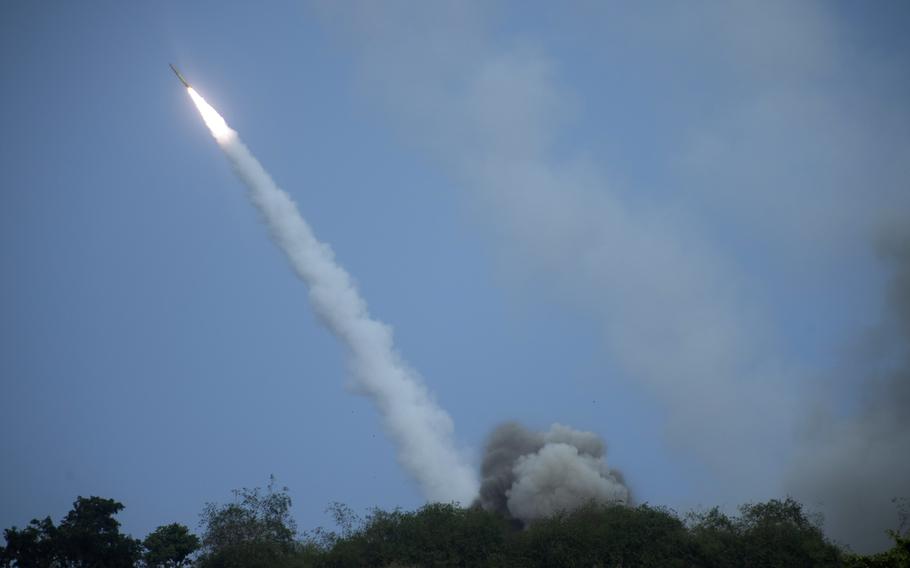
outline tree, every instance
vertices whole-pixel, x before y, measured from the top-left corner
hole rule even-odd
[[[204,509],[200,525],[204,527],[202,542],[203,553],[199,560],[200,567],[209,568],[248,568],[281,566],[288,563],[296,550],[296,526],[289,512],[291,501],[286,487],[276,491],[272,477],[265,493],[260,488],[235,490],[235,501],[224,505],[208,503]]]
[[[140,558],[141,542],[119,532],[120,523],[113,517],[125,507],[115,500],[98,497],[84,498],[80,496],[74,503],[73,508],[62,521],[57,530],[56,538],[60,555],[68,566],[78,567],[131,568]]]
[[[698,565],[694,558],[694,549],[684,524],[672,511],[643,504],[637,507],[614,504],[601,504],[593,502],[572,512],[564,512],[534,522],[528,528],[517,535],[516,542],[523,556],[518,566],[615,566],[669,567]]]
[[[176,523],[161,526],[147,536],[143,543],[146,550],[144,556],[145,566],[157,568],[178,568],[187,566],[189,557],[200,548],[201,542],[186,526]]]
[[[70,568],[132,568],[140,557],[140,542],[119,532],[119,522],[113,517],[124,508],[122,504],[113,500],[96,497],[84,498],[80,496],[75,501],[72,509],[57,527],[49,517],[42,520],[34,520],[23,530],[13,528],[5,530],[7,545],[0,556],[4,566],[27,568],[63,567]]]
[[[747,504],[740,507],[740,516],[731,519],[715,508],[705,513],[690,515],[690,532],[700,552],[704,565],[720,567],[739,565],[759,567],[794,566],[841,566],[843,562],[841,551],[824,537],[819,521],[809,517],[799,502],[789,498],[783,500],[773,499],[763,503]]]
[[[732,519],[715,507],[705,512],[691,512],[687,517],[690,526],[689,531],[706,567],[715,567],[719,568],[736,565],[742,555],[741,546],[741,534],[736,520]]]
[[[331,548],[328,552],[325,564],[332,566],[389,566],[395,564],[425,566],[502,566],[505,553],[505,536],[510,529],[507,521],[496,513],[476,508],[464,509],[452,504],[430,503],[413,512],[373,510],[359,528],[345,530],[342,537],[330,540]]]
[[[838,548],[826,540],[818,522],[809,518],[800,503],[790,498],[783,500],[773,499],[763,503],[743,505],[740,509],[741,515],[738,522],[742,537],[743,553],[751,566],[839,566],[841,562],[841,555]]]
[[[49,516],[42,520],[35,519],[25,528],[20,530],[15,527],[5,529],[4,534],[7,543],[6,547],[0,549],[0,566],[9,567],[23,567],[48,568],[54,565],[54,561],[57,555],[55,538],[57,530]]]

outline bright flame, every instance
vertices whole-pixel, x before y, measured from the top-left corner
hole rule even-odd
[[[215,139],[220,143],[226,142],[236,136],[236,132],[231,129],[221,115],[198,94],[192,87],[187,87],[188,92]]]

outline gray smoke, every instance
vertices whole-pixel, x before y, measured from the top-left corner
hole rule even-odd
[[[697,502],[732,503],[767,499],[788,490],[811,506],[807,496],[815,495],[832,533],[858,546],[871,533],[881,541],[895,514],[889,498],[907,495],[906,395],[906,327],[878,341],[879,363],[820,393],[863,391],[863,402],[839,400],[817,418],[815,430],[805,446],[794,441],[794,433],[819,396],[803,396],[851,329],[812,304],[832,289],[843,293],[844,315],[865,313],[869,299],[852,298],[843,277],[862,273],[866,241],[886,214],[906,224],[908,165],[906,47],[883,59],[884,40],[861,45],[862,29],[849,12],[827,3],[771,1],[724,3],[592,3],[547,13],[555,18],[542,28],[521,17],[522,3],[460,2],[389,2],[318,2],[325,23],[336,28],[361,57],[360,78],[371,102],[382,102],[417,144],[448,170],[503,248],[505,263],[549,287],[560,300],[603,324],[606,357],[664,410],[668,440],[687,457],[704,464],[707,480],[672,505],[687,508]],[[536,436],[497,431],[487,453],[481,500],[506,512],[515,461]],[[629,96],[657,99],[662,119],[632,102]],[[564,118],[578,112],[585,127],[566,132]],[[784,477],[793,459],[800,463],[797,488]],[[571,36],[594,57],[584,58],[560,38]],[[910,300],[896,291],[892,309],[905,309]],[[592,61],[608,80],[589,82]],[[524,21],[513,35],[500,22]],[[698,90],[697,105],[679,101]],[[625,154],[635,163],[626,169],[620,160]],[[582,84],[580,101],[571,83]],[[693,25],[705,33],[692,37]]]
[[[848,380],[859,381],[858,407],[846,416],[839,416],[830,409],[820,410],[814,418],[806,440],[806,450],[791,474],[791,488],[797,495],[824,510],[826,529],[833,538],[848,542],[860,552],[880,550],[890,545],[884,527],[898,528],[899,520],[895,500],[910,498],[910,233],[898,238],[892,238],[883,246],[885,256],[894,266],[884,321],[869,337],[859,364],[850,366]]]
[[[500,426],[490,435],[485,451],[481,468],[482,478],[478,502],[484,508],[526,523],[564,511],[571,511],[589,502],[629,504],[631,498],[630,493],[618,471],[609,469],[605,461],[605,445],[595,433],[574,430],[556,423],[545,433],[529,431],[518,423],[510,422]]]

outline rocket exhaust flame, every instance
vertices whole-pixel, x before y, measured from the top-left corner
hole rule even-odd
[[[220,144],[228,141],[232,138],[236,137],[236,132],[229,127],[223,117],[196,92],[193,87],[187,87],[187,91],[197,108],[206,124],[215,138]]]
[[[345,270],[336,263],[331,248],[317,239],[288,194],[279,188],[222,117],[189,85],[188,92],[212,134],[228,158],[234,170],[247,187],[250,200],[257,207],[269,229],[272,238],[287,256],[296,274],[307,284],[312,307],[323,323],[347,348],[351,373],[360,392],[369,398],[379,410],[385,430],[395,443],[400,464],[416,479],[425,497],[431,501],[459,501],[467,506],[477,494],[479,483],[474,472],[454,445],[452,419],[436,403],[418,375],[402,361],[394,348],[392,329],[371,317],[363,300]]]

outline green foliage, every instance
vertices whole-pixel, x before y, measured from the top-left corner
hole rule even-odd
[[[69,566],[88,567],[121,568],[132,567],[139,560],[141,547],[139,541],[119,533],[119,522],[112,517],[124,508],[122,504],[113,500],[96,497],[84,498],[78,497],[71,510],[58,527],[57,538],[61,554]]]
[[[58,527],[50,518],[34,520],[23,529],[5,529],[6,547],[0,547],[0,568],[120,568],[124,567],[169,568],[196,566],[200,568],[322,568],[356,566],[395,567],[417,566],[564,567],[713,567],[842,566],[849,568],[910,568],[910,535],[904,529],[908,517],[902,509],[901,526],[890,534],[895,544],[889,551],[867,556],[846,553],[825,539],[817,520],[806,514],[801,504],[790,499],[743,505],[738,516],[729,516],[716,508],[688,515],[684,522],[671,510],[645,505],[634,507],[591,503],[573,512],[564,512],[522,527],[480,507],[462,508],[453,504],[430,504],[413,511],[375,509],[362,519],[344,504],[334,503],[328,509],[335,521],[336,530],[315,529],[298,541],[286,487],[276,491],[273,480],[266,489],[238,490],[232,503],[206,505],[200,520],[204,530],[201,541],[180,523],[160,526],[141,543],[121,533],[114,516],[124,508],[119,502],[98,497],[78,498]]]
[[[488,566],[502,565],[501,560],[505,558],[505,539],[509,530],[506,521],[497,515],[477,508],[464,509],[452,504],[428,504],[415,512],[373,510],[362,524],[345,538],[336,538],[324,555],[322,566],[387,566],[393,564],[429,566]]]
[[[223,505],[207,504],[202,514],[201,524],[204,528],[202,543],[203,553],[197,564],[203,568],[267,568],[291,565],[299,548],[295,540],[296,526],[289,513],[291,502],[286,487],[276,491],[273,478],[264,492],[259,488],[236,490],[234,502]]]
[[[706,513],[690,515],[690,532],[706,566],[718,566],[745,565],[759,567],[794,566],[842,566],[842,555],[840,550],[825,538],[818,523],[807,516],[801,504],[789,498],[785,500],[771,500],[764,503],[742,505],[740,517],[731,519],[715,508]]]
[[[21,530],[14,527],[5,530],[6,547],[0,550],[0,566],[14,566],[43,568],[53,566],[57,555],[56,535],[57,530],[49,516],[42,520],[35,519],[25,528]]]
[[[496,515],[476,508],[464,509],[452,505],[432,504],[413,512],[375,510],[355,528],[343,530],[341,535],[323,532],[321,539],[311,539],[309,564],[316,566],[444,566],[599,567],[626,566],[646,567],[807,566],[841,566],[841,552],[825,539],[817,524],[805,515],[801,505],[789,499],[743,506],[740,517],[730,518],[717,509],[689,516],[688,525],[671,510],[644,505],[633,507],[592,503],[573,512],[566,512],[535,522],[523,530]]]
[[[113,500],[96,497],[85,498],[78,497],[71,510],[56,528],[49,517],[42,520],[33,520],[26,529],[19,530],[14,527],[5,531],[7,545],[0,555],[3,566],[20,567],[126,568],[135,566],[140,557],[140,542],[120,533],[119,522],[113,517],[123,509],[123,505]]]
[[[534,523],[517,538],[522,555],[520,564],[524,566],[642,566],[689,566],[693,564],[694,550],[684,525],[672,511],[644,505],[635,508],[619,505],[605,505],[592,503],[572,513],[563,513]]]
[[[740,547],[740,531],[736,522],[723,513],[716,506],[706,512],[700,513],[689,513],[688,518],[690,535],[708,566],[733,566],[741,556]]]
[[[144,560],[147,567],[152,568],[177,568],[190,565],[189,557],[200,548],[201,544],[198,538],[190,532],[186,526],[176,523],[161,526],[147,536],[143,543],[145,549]]]
[[[742,515],[740,521],[742,532],[743,553],[751,566],[780,566],[785,563],[791,566],[838,566],[840,562],[840,552],[835,546],[826,541],[820,528],[806,516],[801,504],[789,498],[783,501],[773,499],[765,503],[745,505],[741,508]]]

